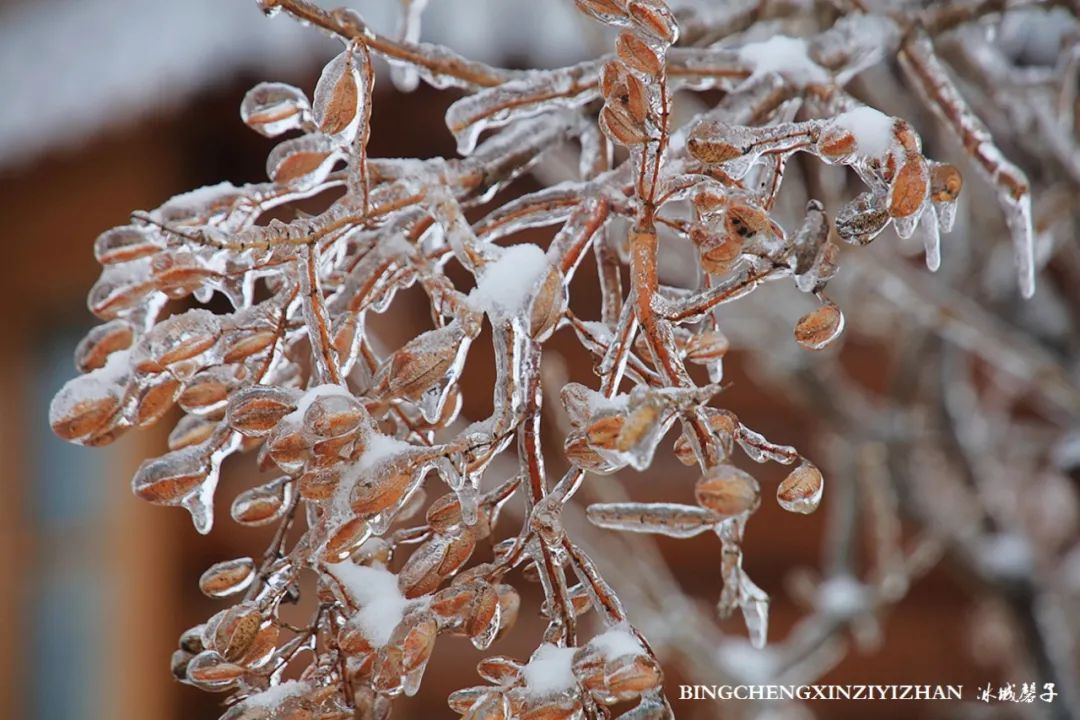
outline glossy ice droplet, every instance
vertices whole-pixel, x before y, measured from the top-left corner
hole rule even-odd
[[[781,507],[790,512],[805,514],[813,513],[819,505],[823,494],[823,480],[821,472],[812,464],[804,462],[790,473],[779,485],[777,491],[777,500]]]
[[[214,564],[203,573],[199,581],[200,590],[207,596],[215,598],[224,597],[241,592],[250,586],[255,577],[255,563],[250,557],[245,557]]]
[[[831,302],[827,302],[816,309],[801,317],[796,324],[794,330],[795,340],[803,347],[810,350],[820,350],[832,343],[841,333],[844,327],[844,316],[839,307]]]
[[[274,82],[263,82],[253,87],[245,96],[242,102],[240,111],[243,122],[264,136],[273,137],[288,131],[301,128],[310,117],[310,106],[304,93],[296,87],[287,84]]]
[[[280,519],[291,503],[293,492],[293,484],[291,478],[284,476],[270,482],[247,490],[238,495],[232,504],[230,513],[233,520],[240,524],[252,527],[268,525]]]
[[[752,512],[760,503],[760,493],[757,481],[748,473],[731,465],[719,465],[709,469],[695,484],[695,496],[699,504],[722,517],[730,517]]]

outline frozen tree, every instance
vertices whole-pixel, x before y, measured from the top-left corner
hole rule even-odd
[[[476,669],[484,683],[452,693],[449,707],[471,720],[669,717],[660,659],[708,682],[812,682],[839,660],[847,636],[870,643],[882,610],[902,599],[909,584],[947,552],[992,592],[984,623],[1018,635],[998,659],[1060,689],[1051,713],[1074,713],[1080,575],[1076,494],[1068,473],[1080,466],[1075,325],[1080,256],[1073,232],[1080,167],[1076,114],[1080,46],[1075,4],[997,0],[684,3],[672,9],[661,0],[576,0],[611,49],[601,57],[557,70],[513,70],[490,66],[420,40],[423,0],[404,0],[397,34],[377,34],[351,9],[325,10],[305,0],[261,0],[266,15],[285,14],[341,40],[343,50],[325,66],[312,97],[282,82],[260,82],[240,104],[243,122],[266,137],[289,135],[269,152],[265,184],[212,186],[178,196],[99,236],[94,248],[104,270],[89,296],[90,309],[102,320],[76,350],[79,372],[52,402],[51,426],[65,440],[95,446],[182,409],[165,454],[142,464],[132,481],[136,496],[189,510],[198,532],[209,533],[223,460],[253,451],[269,479],[237,497],[229,514],[237,524],[278,528],[265,554],[215,563],[200,579],[202,592],[232,604],[182,636],[172,666],[181,681],[227,694],[228,719],[387,717],[395,696],[421,693],[424,670],[440,636],[459,635],[494,651],[520,611],[539,612],[548,624],[529,659],[490,655]],[[746,462],[789,465],[775,500],[795,515],[815,511],[824,493],[822,466],[846,480],[830,521],[826,566],[794,583],[808,614],[783,643],[767,642],[769,598],[743,569],[741,540],[763,494]],[[445,114],[461,158],[422,160],[369,158],[370,119],[379,58],[401,92],[423,83],[463,92]],[[821,420],[821,458],[767,440],[724,403],[723,357],[732,346],[751,355],[762,379]],[[720,615],[741,612],[750,642],[724,634],[680,590],[647,536],[716,535]],[[638,502],[602,476],[649,469],[665,437],[667,451],[699,472],[693,487],[669,484],[670,502]],[[367,325],[406,288],[419,288],[429,304],[432,328],[389,352]],[[459,380],[484,325],[490,326],[497,368],[489,418],[463,421]],[[836,355],[846,326],[877,342],[893,381],[873,392],[847,375]],[[595,383],[572,383],[542,356],[554,333],[571,334],[594,359]],[[318,596],[306,625],[287,624],[278,610],[298,597],[302,582]],[[600,307],[569,309],[574,280],[599,286]],[[927,157],[914,121],[955,158],[953,163]],[[553,229],[547,247],[509,240],[531,227]],[[521,608],[521,582],[540,582],[543,606]],[[544,183],[536,192],[499,193],[528,172]],[[560,453],[542,448],[542,423],[565,439]],[[315,215],[282,213],[301,198],[323,202]],[[902,256],[917,252],[941,278],[915,268]],[[215,292],[229,300],[227,314],[204,308]],[[495,547],[490,562],[473,559],[480,541]],[[862,530],[871,538],[869,557],[855,558]],[[445,272],[453,264],[472,278],[464,287]],[[959,204],[964,175],[977,199]],[[901,517],[914,521],[915,536],[901,534]],[[634,564],[611,562],[631,548]]]

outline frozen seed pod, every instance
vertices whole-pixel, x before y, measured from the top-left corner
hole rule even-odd
[[[826,302],[814,310],[801,317],[796,324],[794,330],[794,338],[799,345],[810,350],[819,350],[824,348],[834,341],[841,333],[844,327],[844,315],[838,306],[830,302]]]
[[[104,429],[120,410],[128,376],[126,350],[110,355],[110,362],[103,367],[68,381],[54,398],[50,406],[49,419],[53,432],[63,439],[75,442],[82,442]]]
[[[723,517],[731,517],[752,512],[757,508],[760,502],[760,491],[757,481],[748,473],[731,465],[718,465],[708,470],[695,484],[695,497],[701,506]]]
[[[241,592],[250,586],[255,577],[255,563],[250,557],[245,557],[214,564],[203,573],[199,581],[200,590],[207,596],[215,598],[224,597]]]
[[[226,412],[226,423],[239,433],[250,436],[260,436],[269,433],[281,419],[296,409],[299,395],[295,391],[283,388],[260,386],[254,386],[239,391],[229,397]]]
[[[132,344],[134,336],[134,329],[129,321],[121,319],[116,319],[93,328],[80,342],[75,351],[75,364],[80,373],[87,373],[105,366],[110,355],[115,352],[128,349]]]
[[[813,513],[820,504],[823,492],[823,476],[816,466],[804,461],[788,475],[779,485],[777,491],[777,501],[782,508],[790,512],[805,514]]]
[[[251,488],[241,493],[235,498],[230,511],[231,516],[237,523],[251,527],[257,527],[270,524],[280,519],[291,505],[293,493],[293,486],[291,478],[284,476],[269,483]]]
[[[304,92],[293,86],[276,82],[261,82],[247,92],[241,104],[241,118],[245,124],[266,137],[273,137],[288,131],[301,128],[310,118],[310,106]]]

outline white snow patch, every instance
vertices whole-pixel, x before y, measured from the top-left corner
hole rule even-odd
[[[1013,533],[997,533],[987,537],[980,542],[977,548],[977,560],[980,568],[986,573],[996,578],[1007,579],[1023,579],[1030,574],[1034,566],[1034,557],[1032,549],[1026,538]]]
[[[243,702],[244,706],[249,708],[260,707],[272,708],[287,698],[304,693],[309,689],[307,683],[296,680],[289,680],[248,697]]]
[[[855,578],[848,575],[838,575],[824,581],[818,589],[816,603],[819,609],[826,613],[835,617],[846,618],[854,617],[866,609],[867,597],[866,587]]]
[[[326,566],[342,584],[361,609],[351,619],[373,647],[381,647],[388,642],[394,630],[401,621],[411,601],[405,598],[398,585],[397,576],[381,566],[362,566],[347,561]]]
[[[569,647],[559,647],[549,643],[544,643],[534,652],[528,664],[523,668],[522,673],[526,683],[525,694],[534,697],[548,696],[573,688],[576,683],[572,670],[572,661],[577,648]]]
[[[358,459],[352,469],[357,473],[367,471],[386,459],[410,449],[414,447],[409,443],[399,439],[376,432],[372,432],[365,438],[365,450]]]
[[[318,398],[323,397],[337,395],[352,397],[352,393],[346,387],[336,384],[323,384],[308,389],[299,400],[296,409],[283,418],[285,421],[298,423],[302,421],[304,415],[308,409]]]
[[[806,40],[780,35],[776,35],[768,40],[746,44],[738,50],[739,60],[754,67],[750,78],[755,78],[771,73],[777,73],[790,82],[800,87],[810,84],[821,84],[829,82],[830,77],[827,71],[809,58]]]
[[[836,125],[852,133],[856,141],[857,152],[864,155],[881,156],[888,152],[894,143],[893,129],[894,119],[887,115],[873,108],[867,106],[863,106],[837,116],[833,121]]]
[[[70,413],[71,409],[80,403],[89,400],[97,400],[107,396],[118,397],[124,392],[127,376],[130,371],[131,348],[112,352],[107,358],[105,365],[82,375],[77,376],[67,381],[51,402],[49,413],[50,423],[56,423]]]
[[[523,311],[531,298],[533,290],[548,270],[549,264],[544,250],[535,244],[520,244],[506,247],[498,258],[482,268],[477,279],[477,287],[468,295],[470,304],[487,313],[493,319],[506,319]]]
[[[602,413],[615,412],[626,412],[629,408],[630,394],[618,394],[610,398],[598,391],[587,388],[588,391],[586,397],[590,414],[595,416]]]
[[[644,650],[636,637],[625,624],[620,624],[595,637],[590,641],[589,645],[602,653],[606,661],[611,661],[627,655],[637,655],[642,654]]]

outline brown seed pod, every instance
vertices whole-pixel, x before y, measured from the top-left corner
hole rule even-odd
[[[821,350],[836,339],[842,331],[844,326],[844,316],[839,307],[830,302],[826,302],[814,310],[801,317],[796,324],[794,330],[795,339],[802,347],[812,350]]]
[[[267,174],[274,181],[281,184],[302,187],[313,185],[320,181],[329,172],[339,155],[330,148],[325,136],[309,136],[287,140],[281,143],[272,150],[267,159]]]
[[[600,113],[599,120],[600,127],[608,138],[619,145],[630,147],[648,142],[649,137],[643,124],[636,122],[625,109],[618,105],[604,105]]]
[[[265,447],[271,459],[285,472],[294,472],[302,468],[310,453],[310,439],[293,424],[283,422],[276,426],[266,440]]]
[[[522,664],[516,660],[505,656],[493,656],[482,659],[477,666],[477,673],[485,680],[494,684],[509,685],[515,684],[521,677]]]
[[[700,122],[692,130],[687,142],[687,149],[691,156],[703,163],[710,164],[720,164],[740,157],[746,153],[747,149],[730,143],[725,138],[730,136],[718,122]]]
[[[206,596],[216,598],[225,597],[245,590],[255,578],[255,564],[251,557],[244,557],[214,564],[203,573],[199,581],[199,588]]]
[[[241,659],[252,646],[262,625],[262,618],[257,608],[251,603],[242,603],[226,610],[217,622],[213,632],[210,647],[223,657],[226,661],[235,662]]]
[[[730,465],[718,465],[708,470],[697,482],[695,489],[695,497],[701,506],[726,517],[731,517],[755,511],[760,502],[760,493],[757,481],[748,473]]]
[[[300,497],[305,500],[315,502],[328,500],[333,497],[341,484],[342,468],[338,466],[333,466],[306,471],[298,480],[297,487]]]
[[[496,588],[499,604],[499,628],[495,636],[496,640],[515,626],[518,617],[521,603],[520,596],[513,586],[506,584],[497,584]]]
[[[414,598],[434,592],[448,576],[442,572],[442,566],[447,557],[449,542],[442,538],[435,538],[419,545],[413,552],[403,566],[399,575],[399,584],[406,598]]]
[[[626,67],[650,78],[658,77],[662,69],[661,60],[648,44],[631,32],[623,31],[617,36],[615,46],[617,55]]]
[[[628,115],[634,123],[644,128],[646,121],[651,115],[646,88],[641,80],[635,76],[627,74],[625,78],[625,95],[620,95],[617,99],[619,105],[626,109]],[[610,104],[614,99],[609,99]]]
[[[619,702],[637,698],[660,687],[664,677],[659,666],[653,658],[647,655],[625,655],[608,662],[604,669],[604,685],[613,698]]]
[[[399,502],[413,481],[413,459],[408,457],[399,457],[361,472],[350,493],[350,506],[357,515],[372,515],[394,506]]]
[[[823,129],[816,145],[817,150],[822,159],[831,163],[841,163],[851,158],[857,150],[857,142],[853,132],[843,127],[834,125]]]
[[[888,223],[890,219],[884,197],[867,192],[859,195],[840,209],[835,218],[835,225],[838,236],[846,242],[864,245],[872,241]]]
[[[562,273],[557,266],[552,266],[541,283],[538,289],[530,310],[530,335],[534,340],[541,341],[545,339],[552,333],[563,316],[566,306],[567,294]]]
[[[623,414],[607,414],[594,417],[590,423],[585,429],[587,440],[591,447],[603,450],[616,450],[619,436],[622,431],[626,418]]]
[[[448,577],[457,572],[471,556],[475,546],[475,541],[470,528],[460,528],[456,534],[449,537],[445,556],[439,566],[438,571],[441,576]]]
[[[717,330],[713,330],[696,334],[691,337],[686,348],[686,359],[691,362],[704,364],[721,359],[725,356],[730,346],[730,342],[724,334]]]
[[[744,244],[744,239],[741,235],[728,233],[722,235],[710,232],[699,226],[695,226],[691,228],[690,237],[697,247],[702,270],[711,275],[718,275],[728,272],[741,256]]]
[[[88,297],[88,306],[93,314],[103,320],[111,320],[141,303],[155,287],[150,278],[140,273],[131,273],[120,270],[115,271],[110,267],[106,267],[102,274],[91,290]]]
[[[489,691],[478,694],[471,705],[463,711],[462,720],[508,720],[511,716],[511,708],[508,700],[502,692]],[[579,6],[585,0],[578,0]],[[456,706],[452,703],[451,708]]]
[[[126,349],[131,346],[134,335],[132,326],[127,320],[117,319],[97,326],[90,330],[77,347],[75,353],[75,364],[80,373],[87,373],[93,370],[104,367],[109,356],[114,352]]]
[[[273,137],[289,130],[302,127],[310,112],[309,102],[303,92],[296,88],[283,83],[263,82],[252,88],[245,96],[241,105],[241,119],[252,129],[267,137]]]
[[[581,701],[575,698],[570,700],[556,700],[548,701],[523,709],[519,712],[514,712],[514,717],[524,720],[572,720],[583,716],[583,710]]]
[[[500,618],[501,608],[500,595],[496,588],[489,583],[483,582],[477,582],[463,628],[473,645],[479,649],[484,649],[489,646],[494,639],[500,627]]]
[[[463,523],[460,501],[455,493],[448,493],[433,501],[426,513],[426,521],[435,532],[445,533]]]
[[[597,19],[605,23],[610,23],[625,19],[626,15],[626,0],[575,0],[576,5],[580,11]]]
[[[813,513],[819,505],[823,492],[823,480],[821,472],[813,465],[806,461],[799,465],[782,481],[777,490],[777,500],[781,507],[787,511],[805,514]]]
[[[56,396],[50,409],[50,424],[54,433],[63,439],[70,441],[79,441],[105,429],[120,408],[120,403],[124,388],[115,383],[103,382],[92,375],[83,375],[70,380]]]
[[[257,329],[250,331],[233,333],[228,336],[223,344],[223,351],[222,362],[226,364],[234,364],[261,353],[271,347],[278,337],[277,331],[269,329]]]
[[[627,73],[625,65],[615,59],[604,64],[601,70],[600,79],[600,88],[601,96],[606,100],[611,98],[615,98],[626,93],[626,81]]]
[[[620,452],[627,452],[636,447],[647,439],[657,428],[664,418],[664,413],[658,404],[650,402],[642,402],[632,409],[626,416],[620,427],[619,432],[615,440],[615,448]]]
[[[177,400],[178,404],[187,412],[202,415],[208,415],[225,407],[230,395],[240,384],[241,378],[237,376],[237,368],[230,366],[216,366],[198,372],[187,381]]]
[[[366,517],[354,516],[339,524],[331,533],[324,546],[320,558],[325,562],[334,563],[342,561],[358,548],[371,536],[371,530]]]
[[[377,692],[388,693],[397,692],[401,686],[404,673],[403,664],[403,649],[393,645],[386,645],[378,649],[372,671],[372,686]]]
[[[371,420],[359,401],[353,397],[341,394],[330,394],[317,397],[308,406],[303,417],[303,425],[306,431],[317,437],[324,438],[335,438],[355,432],[364,424]]]
[[[298,397],[296,391],[282,388],[263,386],[254,386],[238,391],[230,397],[227,405],[226,420],[229,427],[246,436],[258,437],[269,433],[283,417],[296,409]]]
[[[136,401],[135,420],[136,425],[140,427],[146,427],[154,424],[170,410],[181,393],[181,383],[170,374],[161,374],[146,382],[139,387],[139,394]]]
[[[461,322],[455,320],[447,326],[426,332],[415,338],[396,352],[383,364],[375,378],[373,392],[378,398],[398,400],[404,399],[417,400],[428,390],[444,379],[461,352],[466,351],[471,338],[465,331]]]
[[[124,263],[152,256],[163,249],[164,243],[150,228],[138,225],[127,225],[110,229],[98,236],[94,245],[94,254],[99,263],[106,265]]]
[[[227,687],[237,681],[245,673],[245,669],[241,666],[225,660],[217,653],[212,651],[205,651],[193,657],[188,663],[186,669],[187,677],[191,682],[208,689],[221,689]]]
[[[729,237],[738,237],[744,240],[763,234],[776,234],[777,229],[768,216],[763,210],[754,206],[742,203],[737,203],[728,207],[724,216],[723,226]]]
[[[421,613],[407,619],[397,628],[391,640],[391,644],[399,644],[402,649],[402,667],[403,673],[409,673],[425,665],[428,661],[434,648],[438,632],[438,628],[435,618],[429,613]]]
[[[926,162],[920,154],[909,154],[892,184],[892,189],[890,197],[889,212],[890,216],[897,218],[909,217],[919,211],[925,202],[929,191],[929,173]]]
[[[670,10],[662,0],[631,0],[627,6],[628,15],[635,29],[647,38],[666,46],[674,44],[678,37],[678,24]]]
[[[564,454],[568,461],[584,469],[597,474],[608,474],[618,468],[612,462],[598,453],[591,445],[586,434],[582,432],[571,432],[567,437],[564,443]]]
[[[313,108],[316,122],[322,132],[332,135],[342,132],[348,128],[356,118],[360,103],[360,87],[361,83],[356,66],[356,60],[353,48],[349,47],[326,65],[315,89]]]
[[[264,526],[279,520],[285,513],[292,500],[292,480],[287,476],[283,476],[271,482],[251,488],[239,494],[232,504],[230,513],[233,520],[240,524],[250,527]]]
[[[176,505],[198,487],[206,478],[210,471],[209,462],[197,446],[169,452],[161,457],[144,461],[132,479],[132,488],[136,496],[151,503],[166,505]]]
[[[940,203],[954,201],[959,195],[963,185],[963,179],[961,174],[955,166],[947,163],[934,163],[931,170],[930,189],[930,196],[932,201]]]
[[[341,628],[338,633],[337,640],[339,649],[348,656],[358,656],[370,654],[374,649],[366,636],[358,625],[352,622],[346,622]]]

